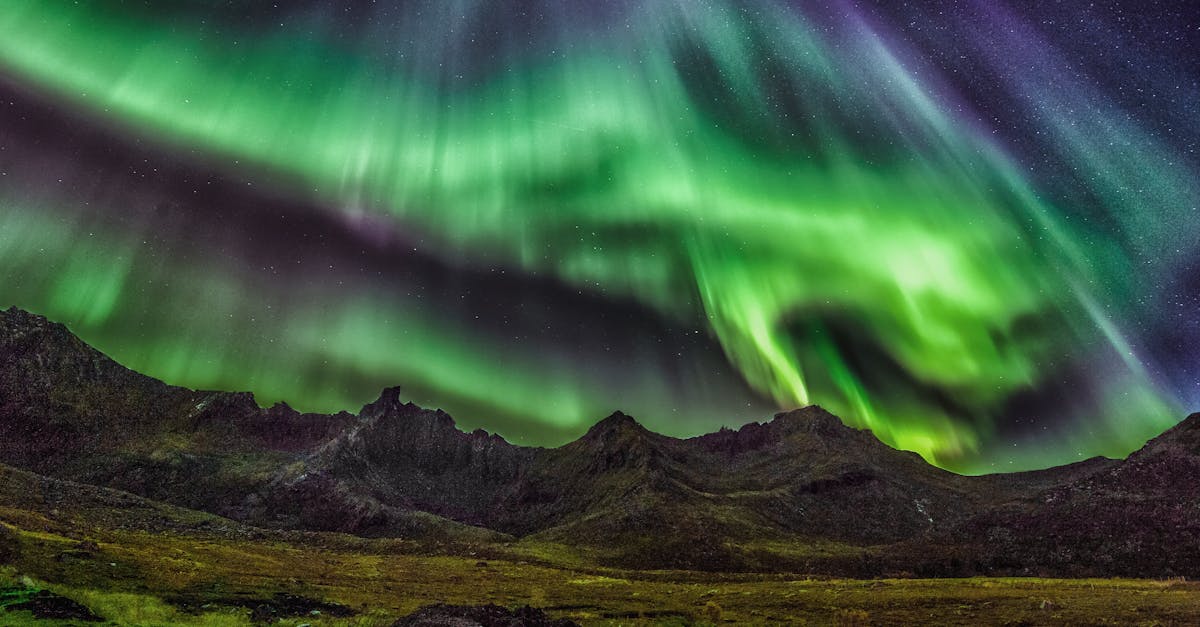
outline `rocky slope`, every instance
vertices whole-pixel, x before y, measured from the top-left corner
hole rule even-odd
[[[1200,570],[1200,413],[1192,415],[1119,463],[1108,464],[1093,473],[987,510],[956,530],[955,539],[963,545],[962,553],[973,555],[972,571],[1102,576],[1113,575],[1143,577],[1195,576]]]

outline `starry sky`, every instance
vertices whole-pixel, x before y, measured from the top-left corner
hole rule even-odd
[[[1200,406],[1200,9],[1190,2],[794,0],[334,0],[157,2],[6,0],[0,14],[0,302],[50,316],[130,368],[188,387],[253,391],[262,405],[283,401],[307,411],[355,410],[386,386],[401,385],[410,399],[522,444],[559,445],[618,408],[663,434],[691,436],[813,402],[944,468],[971,473],[1044,467],[1097,455],[1122,456]]]

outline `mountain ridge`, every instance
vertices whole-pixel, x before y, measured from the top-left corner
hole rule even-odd
[[[596,423],[580,438],[555,448],[523,447],[482,430],[463,432],[448,414],[404,401],[400,387],[389,387],[357,413],[304,414],[282,403],[261,409],[250,393],[209,392],[173,387],[125,368],[72,335],[64,326],[14,308],[0,314],[0,462],[59,479],[113,489],[263,527],[420,539],[486,536],[504,542],[525,538],[588,550],[602,563],[621,567],[717,570],[801,570],[861,574],[908,570],[926,573],[1071,571],[1099,574],[1152,571],[1158,558],[1174,573],[1189,564],[1158,549],[1136,556],[1155,534],[1200,541],[1200,526],[1187,522],[1184,512],[1200,498],[1181,488],[1200,478],[1200,415],[1193,415],[1124,460],[1095,459],[1039,471],[966,477],[932,466],[914,453],[892,449],[866,430],[852,428],[816,405],[778,413],[772,419],[684,439],[657,434],[619,410]],[[1049,534],[1118,556],[1120,563],[1094,559],[1043,559],[1030,552]],[[761,546],[806,546],[815,542],[841,547],[835,556],[765,550]],[[1133,549],[1108,541],[1097,521],[1141,541]],[[1146,532],[1132,533],[1121,520],[1140,520]]]

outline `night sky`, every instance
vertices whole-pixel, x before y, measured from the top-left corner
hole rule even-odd
[[[769,417],[776,410],[814,403],[944,467],[969,473],[1042,467],[1098,455],[1123,456],[1200,404],[1200,6],[1179,2],[553,0],[5,1],[0,9],[0,302],[49,316],[131,368],[185,387],[253,391],[264,406],[281,400],[310,411],[354,410],[397,383],[410,399],[522,444],[559,445],[618,408],[663,434],[688,436]]]

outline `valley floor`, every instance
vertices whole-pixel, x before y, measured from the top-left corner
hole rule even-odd
[[[1200,624],[1200,584],[1181,581],[1018,579],[1014,578],[845,580],[762,575],[741,576],[683,572],[631,572],[558,565],[545,558],[554,548],[519,546],[498,553],[485,547],[445,547],[446,555],[400,541],[368,540],[334,534],[293,534],[257,530],[209,517],[165,521],[187,529],[149,529],[46,512],[0,507],[8,555],[0,573],[0,624],[80,624],[76,621],[35,621],[32,613],[11,608],[41,588],[81,604],[113,625],[249,625],[272,619],[280,625],[387,625],[422,606],[433,603],[531,605],[586,625],[668,624],[1015,625],[1064,624],[1145,625]]]

